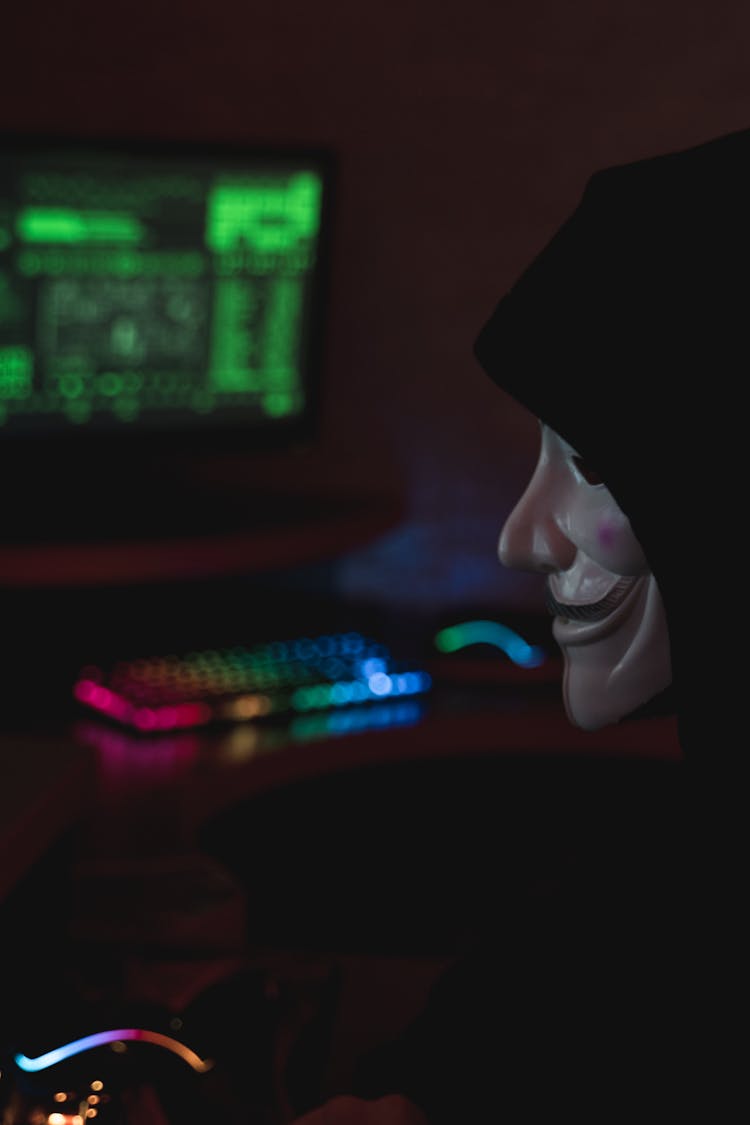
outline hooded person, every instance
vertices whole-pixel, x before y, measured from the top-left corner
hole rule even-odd
[[[705,1120],[724,1120],[720,1105],[737,1070],[732,1011],[742,1009],[744,974],[735,902],[741,903],[744,849],[740,764],[744,748],[745,694],[739,680],[745,545],[745,423],[742,397],[750,317],[750,132],[744,130],[693,148],[599,171],[588,182],[578,207],[499,304],[479,335],[475,352],[486,374],[541,421],[541,455],[531,483],[503,528],[499,552],[504,563],[545,572],[554,633],[564,655],[563,693],[570,720],[591,729],[673,708],[683,757],[675,769],[638,773],[639,796],[624,792],[614,833],[586,841],[590,856],[552,897],[502,913],[482,944],[439,981],[424,1012],[396,1046],[364,1064],[356,1093],[369,1098],[398,1093],[436,1125],[472,1125],[477,1121],[541,1122],[564,1113],[586,1123],[674,1121],[701,1111]]]
[[[476,342],[476,354],[490,377],[574,448],[605,485],[628,520],[658,585],[666,613],[671,651],[671,677],[682,751],[690,765],[731,770],[737,763],[737,737],[744,721],[744,698],[732,690],[742,632],[733,600],[738,595],[745,540],[745,425],[741,389],[746,366],[750,299],[750,132],[745,130],[684,151],[605,170],[591,177],[579,207],[498,306]]]

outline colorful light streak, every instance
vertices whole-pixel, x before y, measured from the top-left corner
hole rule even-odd
[[[145,707],[137,705],[117,693],[90,679],[82,678],[74,685],[74,695],[76,699],[102,714],[143,731],[165,731],[204,725],[212,720],[213,710],[209,705],[199,702],[189,702],[163,706]]]
[[[20,1053],[15,1055],[14,1060],[17,1066],[23,1071],[33,1073],[49,1068],[75,1055],[102,1045],[131,1041],[147,1042],[165,1048],[180,1057],[197,1073],[206,1073],[213,1065],[210,1060],[203,1060],[193,1051],[175,1039],[157,1032],[135,1028],[126,1028],[99,1032],[71,1042],[34,1058],[30,1058]]]
[[[491,645],[503,651],[515,665],[526,668],[538,667],[545,661],[546,655],[540,647],[530,645],[511,629],[499,623],[487,620],[474,620],[448,627],[437,633],[434,642],[438,650],[445,653],[453,653],[471,645],[482,643]]]

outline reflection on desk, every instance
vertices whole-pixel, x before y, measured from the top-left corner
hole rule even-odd
[[[546,695],[530,701],[517,696],[459,711],[417,699],[396,700],[369,708],[298,715],[285,724],[239,723],[223,728],[141,737],[96,719],[79,719],[74,728],[75,737],[98,754],[103,798],[122,809],[154,807],[162,825],[171,820],[187,838],[207,819],[240,800],[307,779],[381,765],[486,757],[508,762],[557,760],[630,761],[677,763],[681,760],[675,721],[670,716],[625,723],[597,732],[583,732],[570,724],[557,698]]]

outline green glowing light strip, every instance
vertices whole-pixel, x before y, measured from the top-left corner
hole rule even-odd
[[[511,629],[497,622],[482,620],[473,620],[445,628],[436,634],[434,641],[436,648],[443,653],[453,653],[471,645],[482,643],[492,645],[505,652],[512,662],[522,667],[536,667],[544,662],[545,654],[541,648],[530,645]]]
[[[145,233],[142,224],[133,216],[122,213],[99,211],[83,211],[64,208],[37,208],[25,208],[16,219],[16,231],[24,242],[41,243],[88,243],[93,242],[116,243],[138,243],[142,241]]]

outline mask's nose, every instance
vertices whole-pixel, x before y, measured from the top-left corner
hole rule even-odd
[[[508,568],[546,573],[563,571],[572,567],[576,554],[576,548],[563,532],[555,519],[554,505],[533,482],[511,513],[501,531],[498,552],[501,563]]]

